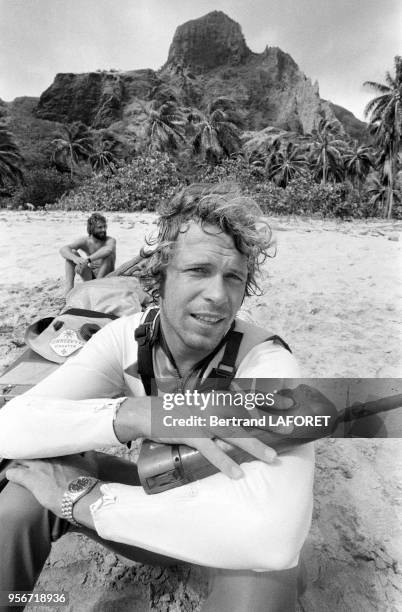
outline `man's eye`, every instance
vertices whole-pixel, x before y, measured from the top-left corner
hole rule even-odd
[[[206,272],[206,268],[199,266],[201,267],[193,267],[187,270],[190,272],[197,273],[204,273]]]
[[[239,283],[244,283],[245,281],[244,279],[236,274],[229,274],[228,276],[229,280]]]

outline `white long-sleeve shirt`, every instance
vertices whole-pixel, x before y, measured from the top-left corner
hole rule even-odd
[[[96,530],[101,537],[148,549],[168,556],[203,565],[232,569],[272,570],[292,567],[297,564],[299,552],[309,529],[312,509],[313,457],[312,445],[308,444],[281,455],[272,466],[259,461],[242,464],[244,478],[233,480],[220,473],[188,485],[152,496],[147,495],[142,488],[115,483],[101,485],[102,496],[91,508]],[[137,370],[137,344],[133,335],[140,321],[140,313],[116,320],[98,332],[76,357],[71,358],[56,371],[25,394],[10,401],[0,411],[0,456],[8,458],[43,458],[120,445],[113,428],[113,403],[110,398],[124,395],[134,397],[144,396],[145,392]],[[235,376],[242,378],[296,378],[300,375],[296,361],[290,353],[274,342],[266,342],[253,347],[242,361]],[[221,357],[219,352],[210,365],[215,366]]]

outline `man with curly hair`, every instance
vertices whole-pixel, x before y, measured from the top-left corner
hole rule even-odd
[[[113,271],[115,267],[116,251],[116,240],[107,235],[107,223],[105,217],[99,213],[94,213],[87,219],[87,236],[80,237],[60,249],[61,256],[65,258],[66,294],[73,288],[76,273],[85,281],[101,278]]]
[[[10,401],[0,412],[0,455],[17,461],[6,473],[10,481],[0,495],[0,555],[8,561],[0,567],[0,590],[31,590],[49,553],[52,540],[74,528],[121,554],[139,561],[164,565],[184,561],[211,568],[210,592],[203,608],[204,612],[291,612],[296,606],[296,577],[300,550],[309,529],[312,509],[313,451],[309,443],[279,456],[257,439],[247,436],[230,438],[230,443],[247,451],[256,460],[238,465],[227,453],[221,431],[212,427],[186,435],[180,427],[171,427],[169,438],[157,436],[151,424],[151,411],[163,412],[163,393],[150,398],[139,373],[137,344],[133,338],[144,316],[140,313],[114,321],[98,332],[78,354],[26,394]],[[157,388],[173,393],[196,390],[222,358],[230,330],[240,331],[247,347],[236,364],[236,378],[299,378],[299,372],[295,357],[279,342],[266,339],[269,333],[236,317],[245,296],[258,292],[257,274],[273,243],[270,230],[254,200],[241,197],[236,185],[190,185],[161,208],[157,237],[142,250],[141,282],[159,306],[152,334],[152,365]],[[110,447],[139,438],[193,446],[221,471],[189,485],[148,496],[140,485],[134,464],[104,453],[77,454],[101,447]],[[186,406],[176,406],[168,413],[179,420],[191,414]],[[278,410],[289,408],[288,399],[274,404]]]

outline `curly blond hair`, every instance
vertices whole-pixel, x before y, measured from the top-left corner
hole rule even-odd
[[[196,183],[183,189],[168,202],[159,207],[158,232],[156,236],[147,240],[147,244],[141,251],[142,262],[138,274],[144,290],[152,296],[154,302],[158,301],[165,270],[169,262],[172,251],[180,233],[186,232],[191,221],[199,223],[203,228],[207,225],[215,226],[233,238],[236,249],[247,257],[248,272],[246,284],[246,296],[262,293],[256,281],[256,275],[262,263],[270,256],[269,251],[273,246],[272,232],[268,224],[262,217],[262,210],[252,198],[242,196],[238,185],[234,181],[216,184]]]

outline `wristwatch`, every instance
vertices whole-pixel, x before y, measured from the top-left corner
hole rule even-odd
[[[99,481],[97,478],[89,476],[80,476],[70,482],[63,496],[61,509],[62,517],[71,523],[76,526],[82,526],[73,517],[73,508],[75,503],[85,495],[91,491]]]

